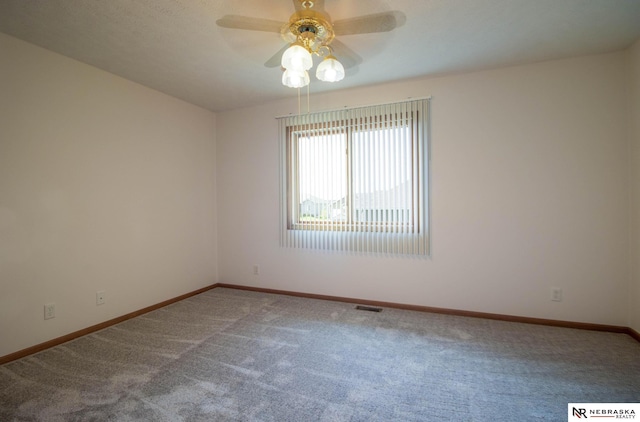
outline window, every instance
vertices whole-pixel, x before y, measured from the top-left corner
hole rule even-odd
[[[286,117],[279,119],[281,143],[281,238],[283,246],[361,252],[420,255],[428,255],[428,199],[427,183],[428,145],[427,141],[428,99],[386,105]]]

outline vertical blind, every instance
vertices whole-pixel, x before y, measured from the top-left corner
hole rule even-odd
[[[428,179],[429,145],[428,139],[429,98],[389,104],[305,114],[278,118],[281,154],[280,204],[281,245],[285,247],[398,255],[429,255]]]

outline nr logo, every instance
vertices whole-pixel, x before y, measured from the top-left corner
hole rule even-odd
[[[579,418],[587,418],[586,411],[586,409],[582,408],[577,408],[573,407],[573,416]]]

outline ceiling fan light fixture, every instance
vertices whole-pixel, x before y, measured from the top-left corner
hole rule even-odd
[[[346,77],[345,67],[333,55],[332,43],[337,35],[349,35],[388,32],[405,23],[406,17],[402,12],[393,11],[364,15],[341,20],[334,23],[324,7],[325,0],[293,0],[295,11],[286,23],[267,19],[233,15],[226,15],[216,21],[219,27],[278,33],[286,42],[282,56],[278,57],[279,53],[271,57],[264,65],[269,68],[275,68],[280,62],[283,72],[282,83],[287,86],[297,88],[309,85],[309,73],[314,64],[312,55],[316,55],[321,59],[315,73],[316,79],[326,82],[338,82]],[[358,64],[361,60],[356,53],[352,52],[343,44],[336,41],[338,57],[343,57],[349,67]]]
[[[339,81],[343,79],[345,75],[345,71],[343,65],[332,55],[328,55],[318,66],[316,70],[316,77],[320,80],[326,82],[335,82]]]
[[[282,83],[286,86],[292,88],[301,88],[309,84],[310,80],[309,73],[305,70],[301,71],[297,71],[292,69],[286,69],[283,74],[282,79]]]
[[[311,53],[299,42],[294,42],[284,53],[282,57],[281,64],[284,69],[302,72],[309,70],[313,64]]]

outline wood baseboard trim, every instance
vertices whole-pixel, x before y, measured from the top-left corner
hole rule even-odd
[[[25,357],[114,325],[207,291],[220,287],[307,298],[342,302],[400,309],[460,316],[551,326],[628,334],[640,343],[640,333],[629,327],[566,321],[534,318],[442,308],[377,301],[297,292],[221,283],[211,285],[112,319],[65,335],[4,356],[0,356],[0,365]]]
[[[629,327],[557,320],[536,318],[489,313],[443,308],[414,305],[380,301],[367,300],[315,294],[303,293],[281,290],[263,288],[222,283],[218,283],[215,287],[223,287],[244,290],[293,296],[307,298],[351,303],[379,307],[384,307],[416,311],[487,319],[559,327],[627,334],[640,342],[640,334]]]
[[[147,307],[141,309],[112,319],[62,336],[4,356],[0,356],[0,365],[28,356],[88,334],[107,328],[111,326],[174,303],[218,287],[218,283],[211,285]]]

